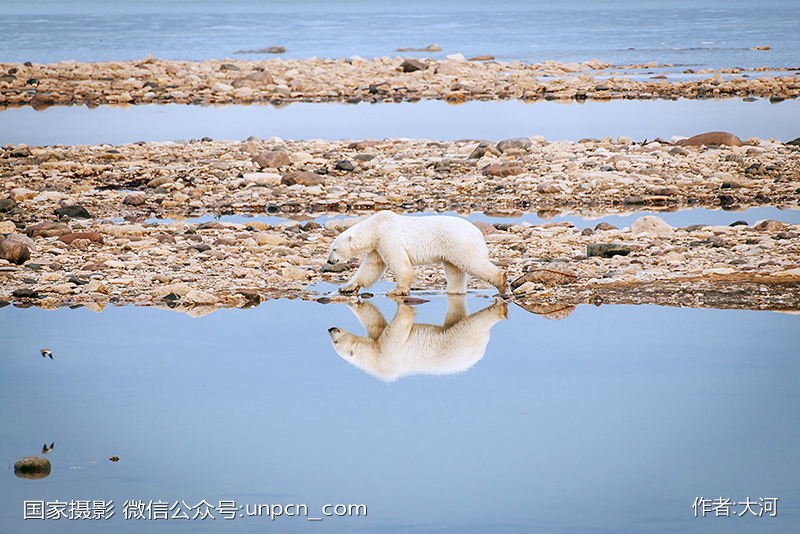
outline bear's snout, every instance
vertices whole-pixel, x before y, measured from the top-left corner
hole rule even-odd
[[[329,334],[338,333],[339,331],[340,330],[336,327],[332,327],[328,329]]]

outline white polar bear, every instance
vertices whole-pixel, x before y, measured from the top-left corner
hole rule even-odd
[[[332,244],[327,263],[332,265],[365,252],[366,256],[359,269],[350,281],[339,288],[341,293],[351,293],[374,284],[388,267],[396,278],[397,284],[396,288],[388,292],[387,296],[399,296],[408,295],[414,275],[413,266],[441,263],[447,279],[447,294],[466,294],[467,274],[488,282],[495,286],[500,293],[505,293],[507,282],[506,274],[491,263],[483,235],[474,225],[463,219],[447,216],[433,216],[411,217],[398,215],[388,211],[381,211],[341,233]]]
[[[403,376],[419,374],[438,375],[449,375],[467,370],[483,357],[490,337],[490,330],[494,324],[507,317],[507,304],[498,298],[495,303],[468,316],[465,295],[448,296],[448,306],[443,326],[419,323],[414,324],[415,312],[413,308],[401,302],[397,302],[397,311],[391,323],[387,323],[381,312],[371,303],[365,302],[354,305],[348,305],[366,330],[367,337],[358,336],[333,326],[328,331],[336,351],[344,359],[353,365],[385,381],[394,381]]]

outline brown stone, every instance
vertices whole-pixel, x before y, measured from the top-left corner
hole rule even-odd
[[[0,239],[0,259],[3,259],[17,265],[21,265],[26,261],[30,259],[30,251],[26,245],[21,243],[12,241],[5,239]]]
[[[128,194],[124,199],[122,203],[126,205],[137,206],[144,204],[146,200],[146,196],[142,194]]]
[[[428,65],[422,61],[412,58],[406,58],[397,69],[398,71],[407,72],[413,72],[428,69]]]
[[[292,164],[289,155],[285,151],[279,150],[270,151],[259,154],[252,159],[252,161],[259,165],[261,168],[265,168],[269,167],[274,168],[278,168]]]
[[[274,84],[274,80],[270,73],[264,71],[259,72],[254,72],[246,76],[235,79],[231,85],[235,88],[251,85],[263,85]]]
[[[42,237],[56,237],[71,233],[71,230],[66,224],[46,221],[29,227],[25,231],[26,235],[31,238]]]
[[[47,477],[51,472],[51,464],[48,459],[40,457],[25,457],[16,461],[14,465],[14,473],[18,478],[29,479],[42,479]]]
[[[69,244],[70,244],[77,239],[85,239],[91,241],[89,242],[103,243],[103,239],[101,234],[96,232],[80,232],[76,233],[72,233],[61,235],[57,240]]]
[[[515,280],[511,283],[511,289],[513,290],[528,282],[531,282],[544,285],[561,285],[574,283],[577,279],[577,275],[573,269],[563,262],[553,262],[531,270]]]
[[[496,227],[491,224],[481,221],[473,221],[473,225],[477,227],[481,232],[484,236],[487,235],[497,233],[500,231]]]
[[[716,145],[738,146],[742,146],[742,141],[736,136],[730,133],[718,131],[714,131],[693,136],[687,139],[680,140],[675,143],[676,146],[693,146]]]
[[[757,223],[753,228],[758,231],[773,232],[781,231],[786,227],[785,223],[775,220],[764,220]]]
[[[313,172],[309,171],[293,171],[282,176],[281,183],[289,186],[297,184],[308,186],[323,185],[325,181],[324,177]]]
[[[525,168],[518,165],[507,163],[492,163],[483,169],[482,172],[487,176],[504,177],[521,174],[527,171]]]

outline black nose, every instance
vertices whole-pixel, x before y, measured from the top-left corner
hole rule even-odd
[[[329,334],[330,333],[335,333],[339,332],[339,329],[336,327],[332,327],[328,329]]]

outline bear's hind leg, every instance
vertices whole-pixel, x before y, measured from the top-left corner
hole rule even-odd
[[[464,270],[460,269],[453,264],[447,261],[443,261],[442,264],[447,281],[446,294],[466,294],[467,273]]]
[[[479,262],[475,265],[470,265],[467,271],[469,274],[491,284],[497,288],[498,292],[505,294],[507,290],[507,280],[506,273],[495,266],[487,259],[483,260],[475,260]]]

